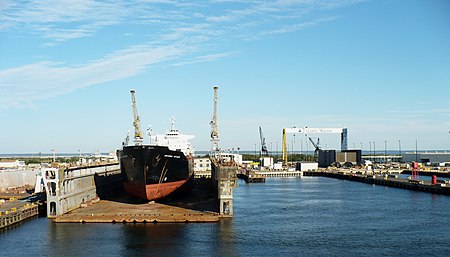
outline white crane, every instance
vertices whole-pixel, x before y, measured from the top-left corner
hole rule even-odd
[[[132,99],[132,106],[134,118],[133,123],[135,129],[135,133],[134,137],[135,145],[142,145],[143,141],[143,135],[141,131],[140,124],[140,120],[137,112],[135,96],[135,90],[130,90],[131,95]]]
[[[212,119],[210,123],[211,125],[211,144],[212,142],[211,149],[211,154],[212,156],[218,153],[219,151],[219,140],[218,121],[217,109],[218,99],[218,86],[214,86],[214,110]]]

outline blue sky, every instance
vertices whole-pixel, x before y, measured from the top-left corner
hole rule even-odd
[[[258,126],[262,126],[269,149],[281,148],[281,132],[283,127],[348,127],[350,147],[369,149],[369,142],[375,142],[378,150],[383,150],[386,139],[388,149],[398,149],[399,139],[402,149],[415,149],[416,138],[420,149],[450,149],[450,2],[443,0],[392,0],[386,1],[326,0],[235,1],[231,0],[201,1],[154,0],[108,1],[81,0],[77,1],[17,1],[3,0],[0,5],[0,153],[69,152],[107,152],[119,148],[128,131],[132,129],[132,117],[130,89],[136,89],[138,110],[144,130],[150,124],[154,132],[163,133],[170,128],[170,117],[175,116],[180,131],[197,136],[193,141],[197,150],[209,150],[210,144],[209,133],[213,107],[213,85],[219,85],[219,129],[222,148],[238,148],[252,151],[259,142]],[[287,137],[291,148],[297,151],[312,148],[301,134]],[[321,139],[322,146],[328,149],[339,148],[339,135],[311,135]]]

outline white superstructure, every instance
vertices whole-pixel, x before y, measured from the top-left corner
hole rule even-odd
[[[181,134],[175,127],[175,120],[176,119],[172,118],[172,126],[170,130],[164,135],[158,135],[154,136],[155,145],[160,146],[167,146],[171,150],[176,151],[180,151],[184,153],[186,157],[194,155],[194,146],[188,141],[196,136]]]

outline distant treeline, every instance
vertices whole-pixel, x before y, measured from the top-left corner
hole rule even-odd
[[[25,163],[25,165],[34,164],[47,163],[51,163],[53,162],[53,158],[48,158],[30,157],[24,157],[20,158],[1,158],[0,160],[8,160],[13,161],[17,160],[24,161]],[[55,158],[55,161],[59,163],[74,163],[78,161],[79,159],[79,157],[59,157]]]

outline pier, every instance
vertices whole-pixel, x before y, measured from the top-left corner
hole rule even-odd
[[[0,229],[4,228],[9,226],[20,222],[32,217],[37,216],[39,212],[37,204],[19,201],[17,199],[12,201],[0,204]]]
[[[325,170],[321,171],[305,171],[303,176],[318,176],[334,178],[353,181],[365,183],[370,184],[380,185],[399,188],[417,191],[427,192],[439,194],[450,195],[450,184],[446,183],[439,183],[433,184],[431,180],[427,181],[416,179],[405,179],[399,178],[393,175],[384,174],[380,175],[372,174],[373,175],[358,174],[352,173],[348,171],[336,170]]]
[[[284,171],[257,171],[256,174],[259,175],[260,175],[266,178],[277,177],[291,177],[289,178],[297,177],[301,177],[303,176],[303,172],[301,171],[290,171],[286,170]]]

